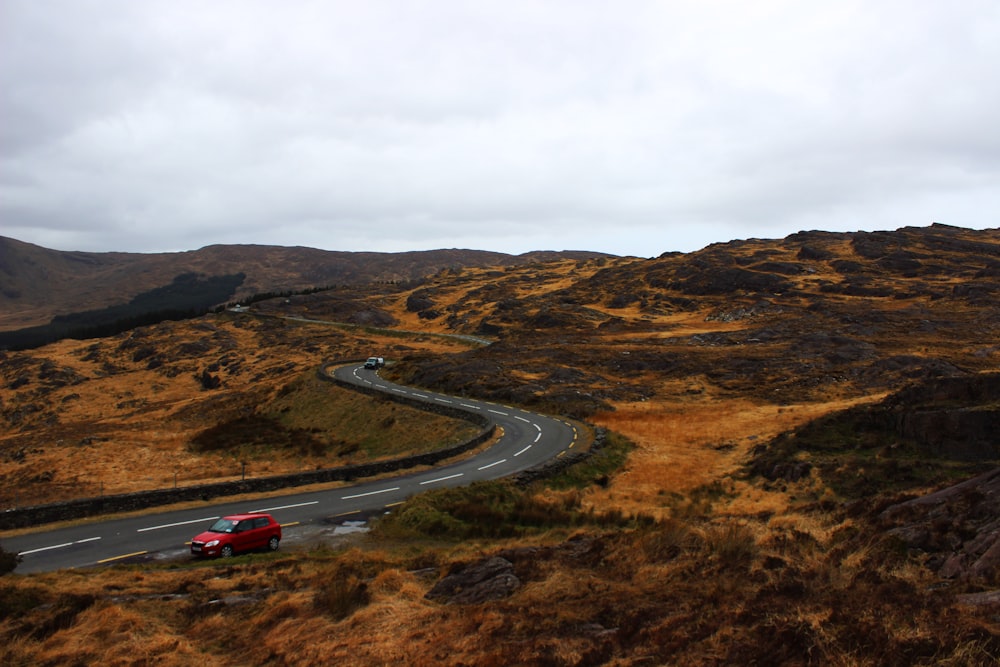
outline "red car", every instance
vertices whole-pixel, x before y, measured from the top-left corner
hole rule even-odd
[[[249,551],[266,547],[271,550],[277,550],[282,536],[281,527],[270,514],[256,513],[225,516],[215,521],[209,529],[193,538],[191,542],[191,551],[192,555],[209,557],[214,556],[231,557],[235,552]]]

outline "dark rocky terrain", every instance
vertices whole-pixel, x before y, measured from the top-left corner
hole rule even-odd
[[[508,266],[559,258],[585,258],[602,255],[594,252],[533,252],[517,256],[494,252],[456,249],[398,253],[328,251],[309,248],[250,245],[215,245],[181,253],[103,253],[53,250],[0,236],[0,332],[44,324],[54,317],[126,303],[138,294],[170,285],[178,275],[191,274],[206,277],[243,274],[245,279],[220,303],[240,300],[258,293],[292,292],[328,286],[417,281],[446,268],[492,266]]]
[[[1000,490],[1000,230],[975,231],[937,225],[873,233],[802,232],[779,240],[749,239],[651,259],[561,256],[504,266],[449,266],[418,282],[373,282],[261,301],[244,314],[210,315],[185,323],[155,325],[92,343],[67,342],[1,357],[5,466],[25,470],[40,449],[97,450],[103,442],[82,442],[82,427],[99,427],[130,451],[169,424],[182,426],[157,450],[165,468],[206,428],[251,414],[277,418],[296,403],[302,374],[325,355],[385,354],[391,379],[582,419],[632,442],[568,465],[555,479],[490,484],[419,496],[379,520],[370,541],[340,553],[324,548],[204,571],[146,572],[141,587],[132,571],[102,573],[102,581],[26,582],[0,592],[0,608],[30,610],[0,623],[0,636],[36,638],[10,647],[10,658],[58,663],[73,641],[95,661],[117,655],[83,638],[142,619],[151,623],[155,656],[236,656],[230,664],[336,660],[351,664],[408,661],[430,664],[634,665],[651,664],[994,665],[1000,657]],[[490,346],[441,337],[442,333],[491,340]],[[105,398],[108,386],[128,381],[128,393]]]

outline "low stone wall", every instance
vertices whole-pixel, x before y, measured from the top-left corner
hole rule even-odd
[[[384,398],[436,413],[467,420],[483,427],[475,437],[454,446],[431,452],[393,459],[341,467],[233,481],[88,498],[9,510],[0,514],[0,530],[26,527],[105,514],[138,510],[181,502],[199,500],[206,501],[213,498],[248,493],[257,493],[318,483],[355,480],[423,465],[431,465],[470,450],[490,440],[495,433],[495,422],[483,415],[440,404],[427,403],[405,396],[382,392],[340,381],[326,373],[326,368],[333,364],[324,364],[318,372],[320,378],[348,388],[366,393],[377,393]]]

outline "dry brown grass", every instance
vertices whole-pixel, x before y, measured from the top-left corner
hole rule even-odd
[[[64,499],[237,479],[243,474],[242,460],[249,460],[247,474],[259,476],[358,462],[341,458],[333,461],[296,452],[268,451],[265,456],[242,452],[194,452],[188,446],[194,436],[207,428],[266,408],[280,390],[298,377],[313,374],[325,359],[362,358],[375,349],[390,357],[401,341],[395,337],[301,323],[280,328],[270,324],[224,316],[179,323],[164,323],[148,335],[148,341],[173,361],[157,369],[146,369],[146,360],[132,361],[133,350],[122,343],[128,336],[98,341],[64,341],[26,353],[8,353],[8,375],[0,389],[0,405],[7,425],[0,432],[0,471],[6,482],[0,490],[0,506],[30,505]],[[412,438],[403,437],[411,431],[428,443],[427,434],[405,426],[411,417],[440,430],[442,420],[401,406],[393,424],[381,429],[403,430],[395,440],[409,448]],[[224,379],[219,389],[204,391],[196,376],[218,358],[236,360],[214,371]],[[439,353],[462,348],[439,338],[409,339],[406,347]],[[41,374],[45,364],[74,379],[70,383],[44,381]],[[188,358],[174,349],[185,344],[209,347],[205,356]],[[27,377],[27,384],[19,386],[13,380]],[[215,346],[218,339],[224,340],[224,349]]]
[[[750,450],[782,432],[792,429],[821,415],[859,403],[875,400],[881,396],[861,399],[840,400],[827,403],[780,406],[735,398],[707,398],[682,402],[654,401],[617,405],[615,411],[594,415],[593,423],[623,434],[635,442],[638,448],[630,455],[628,466],[606,490],[594,490],[589,501],[599,508],[615,507],[628,513],[663,512],[670,504],[668,494],[685,494],[696,488],[728,477],[744,462]],[[743,502],[733,505],[734,511],[754,512],[777,508],[787,503],[786,496],[777,497],[754,488],[750,494],[739,494]],[[743,485],[741,491],[751,491]]]
[[[362,544],[344,551],[283,552],[277,555],[187,568],[115,569],[8,577],[0,582],[0,608],[7,613],[22,595],[36,598],[15,615],[0,614],[0,662],[7,664],[60,664],[75,659],[112,664],[202,664],[207,658],[220,665],[416,664],[537,665],[618,664],[803,664],[803,660],[825,665],[940,664],[988,665],[1000,655],[997,627],[990,610],[954,607],[947,594],[933,592],[929,573],[850,521],[820,523],[815,514],[771,517],[672,519],[612,533],[585,532],[564,543],[544,536],[505,545],[458,545],[448,548]],[[453,562],[472,562],[503,546],[514,547],[513,563],[523,586],[508,599],[468,606],[432,603],[423,596]]]
[[[800,482],[765,485],[735,475],[754,448],[819,416],[882,397],[895,381],[875,376],[856,384],[827,378],[843,370],[816,348],[810,351],[821,371],[801,386],[779,361],[796,361],[783,337],[810,336],[817,318],[828,317],[825,333],[872,342],[877,358],[903,354],[981,369],[998,357],[966,323],[974,322],[977,309],[954,300],[936,330],[915,331],[912,323],[943,304],[924,297],[860,299],[842,294],[819,295],[823,284],[842,284],[846,277],[817,261],[818,271],[789,278],[798,288],[815,293],[780,298],[781,317],[719,322],[707,314],[750,304],[748,299],[708,298],[697,311],[608,307],[612,295],[592,286],[576,294],[577,304],[625,323],[577,337],[560,331],[525,339],[516,359],[504,359],[515,385],[545,382],[555,352],[567,367],[589,372],[594,384],[615,410],[597,413],[589,420],[630,438],[637,445],[626,466],[606,487],[571,491],[529,490],[536,504],[556,508],[575,503],[636,518],[629,529],[563,528],[515,541],[438,543],[429,538],[371,544],[343,553],[322,549],[306,554],[285,552],[276,559],[171,571],[108,570],[88,576],[72,572],[10,579],[2,583],[14,589],[38,588],[45,602],[0,622],[0,663],[25,664],[64,659],[72,645],[90,660],[121,661],[120,653],[87,644],[88,632],[104,638],[131,628],[136,617],[148,618],[148,660],[257,664],[694,665],[712,664],[841,665],[994,665],[1000,658],[998,608],[955,605],[948,588],[863,518],[820,509],[829,492],[817,472]],[[471,328],[496,305],[474,299],[470,291],[504,281],[503,297],[525,301],[564,288],[600,269],[598,263],[563,265],[546,274],[531,266],[505,270],[500,278],[480,269],[433,280],[438,308],[476,308]],[[523,586],[508,599],[470,606],[441,605],[423,596],[450,568],[494,554],[507,547]],[[405,341],[358,333],[346,347],[324,342],[328,349],[359,351],[397,345],[442,352],[454,350],[435,337]],[[403,329],[445,333],[445,317],[427,321],[405,311],[406,293],[379,302],[401,321]],[[616,368],[615,355],[625,351],[678,358],[678,366]],[[796,261],[797,248],[756,240],[744,249],[779,261]],[[899,278],[899,294],[924,282],[953,287],[951,277]],[[774,327],[771,343],[745,345],[740,332]],[[735,357],[748,361],[738,374],[711,374]],[[641,388],[647,401],[615,399],[622,386]],[[96,393],[86,397],[113,422],[118,413]],[[59,604],[60,596],[93,596],[92,604],[73,614],[72,597]],[[721,341],[704,345],[672,339],[718,333]],[[854,258],[848,239],[831,242],[830,251]],[[757,387],[791,382],[781,399]],[[68,609],[60,627],[51,633],[54,609]],[[172,394],[161,409],[150,400],[148,410],[170,415]],[[886,314],[886,319],[864,320],[869,309]],[[789,313],[810,307],[799,325]],[[696,356],[701,369],[679,364]],[[872,280],[890,279],[879,269]],[[642,283],[622,281],[631,290]]]

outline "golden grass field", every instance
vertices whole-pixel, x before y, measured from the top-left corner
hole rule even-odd
[[[893,384],[840,367],[798,379],[788,365],[798,342],[776,346],[783,358],[766,359],[767,347],[687,343],[694,336],[747,336],[764,326],[752,317],[727,321],[709,316],[738,306],[721,300],[695,312],[590,303],[589,310],[622,323],[584,333],[554,331],[561,344],[524,338],[516,359],[488,357],[518,383],[544,383],[556,359],[573,359],[602,379],[581,381],[606,403],[586,421],[625,437],[634,444],[622,468],[603,483],[568,490],[536,485],[520,490],[524,505],[568,512],[575,519],[506,539],[457,539],[385,532],[333,542],[318,540],[220,563],[178,563],[4,577],[0,582],[0,664],[23,664],[418,665],[993,665],[1000,659],[1000,606],[967,602],[983,585],[939,581],[920,560],[880,534],[861,510],[851,514],[818,473],[791,483],[764,483],[741,472],[755,448],[818,417],[885,398]],[[170,360],[150,371],[123,334],[116,340],[68,341],[27,353],[5,353],[1,397],[7,417],[21,409],[20,421],[1,434],[2,501],[63,498],[73,493],[114,492],[173,484],[232,478],[242,457],[250,457],[254,475],[325,464],[328,460],[290,451],[191,452],[191,439],[205,428],[247,415],[294,415],[293,426],[342,431],[347,423],[315,422],[317,408],[280,409],[324,360],[381,354],[405,369],[424,360],[476,358],[470,345],[431,335],[453,331],[444,322],[407,311],[406,298],[416,290],[430,290],[439,310],[471,309],[492,318],[494,304],[484,290],[510,283],[502,298],[532,305],[633,261],[625,259],[490,271],[477,269],[443,275],[421,286],[376,298],[410,335],[224,315],[152,328],[149,338]],[[879,354],[944,359],[977,371],[995,367],[997,356],[973,329],[922,332],[906,323],[880,332]],[[440,577],[498,552],[510,559],[522,586],[510,597],[473,605],[443,604],[424,597]],[[459,437],[449,424],[399,410],[391,425],[394,438],[410,433],[406,451],[432,436]],[[916,296],[877,302],[890,319],[911,311],[937,312],[944,302]],[[696,374],[677,366],[617,370],[623,352],[701,364]],[[749,377],[719,374],[736,353],[762,356]],[[45,361],[85,381],[62,384],[37,379]],[[980,310],[959,302],[941,321],[975,322]],[[794,258],[793,249],[749,241],[747,253],[769,251],[773,260]],[[220,389],[204,390],[196,377],[219,358]],[[822,271],[794,278],[804,290],[838,278]],[[769,323],[785,323],[796,298],[790,298]],[[336,396],[345,412],[364,413],[365,407]],[[297,406],[323,399],[312,389],[294,401]],[[851,307],[851,297],[833,293],[829,302]],[[836,241],[830,251],[850,255],[849,242]],[[322,317],[321,302],[311,301],[308,316]],[[32,381],[10,390],[21,372]],[[185,356],[192,342],[202,352]]]

